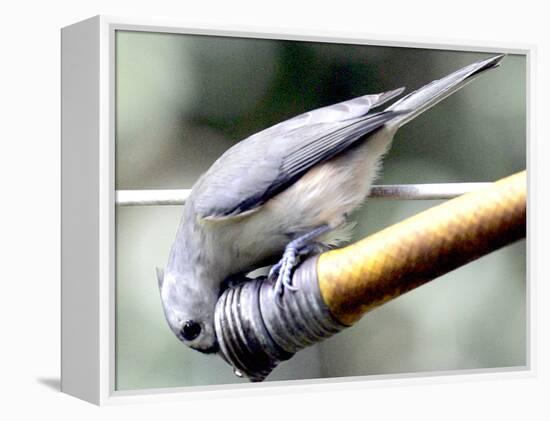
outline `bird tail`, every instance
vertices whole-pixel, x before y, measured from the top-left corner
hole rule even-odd
[[[386,109],[386,111],[410,111],[396,117],[386,124],[398,128],[410,121],[420,114],[455,92],[473,80],[486,71],[498,67],[504,56],[504,53],[493,57],[476,62],[458,70],[441,79],[433,81],[421,88],[407,95],[396,102]]]

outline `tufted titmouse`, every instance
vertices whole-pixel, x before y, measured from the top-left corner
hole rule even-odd
[[[503,54],[467,66],[402,98],[381,112],[373,113],[369,111],[400,95],[404,88],[377,94],[363,96],[303,114],[266,129],[247,138],[226,151],[195,184],[184,208],[183,215],[165,270],[156,270],[165,316],[172,331],[185,344],[204,353],[218,352],[213,320],[215,305],[225,280],[241,278],[254,269],[272,264],[282,257],[271,269],[269,276],[279,294],[292,293],[291,274],[300,257],[323,248],[336,245],[350,238],[350,225],[346,220],[347,215],[361,204],[367,196],[383,155],[387,151],[398,128],[474,79],[484,71],[499,66]]]

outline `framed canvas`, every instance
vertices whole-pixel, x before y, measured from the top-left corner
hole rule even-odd
[[[532,47],[478,44],[439,44],[413,39],[364,38],[355,34],[285,33],[267,29],[258,33],[247,28],[187,27],[172,23],[99,16],[62,28],[62,391],[97,404],[166,399],[221,393],[261,393],[274,388],[329,387],[334,384],[425,381],[443,378],[523,375],[532,371],[525,205]],[[226,261],[239,259],[232,247],[244,250],[242,234],[233,236],[231,247],[217,247],[204,236],[180,233],[184,202],[194,200],[190,190],[219,157],[239,141],[294,116],[365,95],[373,109],[384,101],[374,93],[391,92],[376,118],[401,118],[416,110],[398,98],[482,60],[489,60],[423,107],[432,108],[398,130],[365,204],[351,213],[347,242],[353,244],[344,257],[321,249],[306,256],[323,254],[325,263],[334,257],[337,275],[320,272],[318,259],[312,288],[298,278],[313,266],[304,256],[293,273],[297,296],[291,284],[266,276],[269,270],[259,260],[252,273],[235,281],[230,269],[215,284],[216,312],[197,298],[214,327],[197,323],[201,336],[209,331],[217,346],[208,348],[197,345],[195,325],[184,319],[172,322],[173,306],[180,303],[179,289],[163,293],[166,282],[178,282],[154,269],[170,266],[178,241],[208,257],[227,253]],[[213,208],[229,209],[223,200],[239,202],[229,212],[206,214],[204,224],[235,224],[241,230],[249,212],[257,214],[322,164],[353,155],[360,147],[355,145],[322,157],[299,173],[281,171],[257,193],[249,194],[250,182],[267,175],[261,160],[282,159],[280,150],[262,154],[252,146],[245,150],[227,184],[213,195]],[[494,182],[516,174],[516,196],[497,192]],[[487,214],[465,200],[441,209],[453,197],[474,197]],[[254,248],[269,241],[259,228],[276,222],[266,217],[259,226]],[[282,214],[292,217],[306,197],[298,195]],[[333,124],[333,119],[311,114],[313,124]],[[209,282],[197,283],[199,297],[211,287]],[[454,213],[455,221],[448,222],[451,206],[469,214]],[[503,223],[497,226],[494,207],[500,209]],[[285,137],[301,123],[271,137]],[[327,208],[316,204],[321,213],[334,205],[327,196]],[[340,273],[348,271],[347,283],[342,287]],[[379,133],[388,120],[383,120],[371,133]],[[372,135],[362,131],[353,143]],[[438,222],[450,228],[434,232]],[[361,119],[364,113],[338,120]],[[301,158],[315,156],[308,148]],[[259,169],[254,177],[240,177]],[[175,294],[177,304],[166,301]]]

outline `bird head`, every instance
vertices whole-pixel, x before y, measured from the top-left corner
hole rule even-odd
[[[214,314],[215,306],[218,296],[218,291],[214,288],[208,288],[209,283],[197,280],[192,272],[186,273],[157,269],[157,277],[164,314],[170,328],[178,339],[186,345],[200,352],[209,354],[218,352],[218,345],[214,328]]]

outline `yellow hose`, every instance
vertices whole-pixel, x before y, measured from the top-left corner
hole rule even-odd
[[[317,265],[317,273],[321,295],[334,317],[347,326],[353,324],[366,312],[408,291],[473,260],[525,236],[526,224],[526,172],[523,171],[494,183],[489,187],[464,195],[427,210],[344,248],[330,251],[320,255]]]

